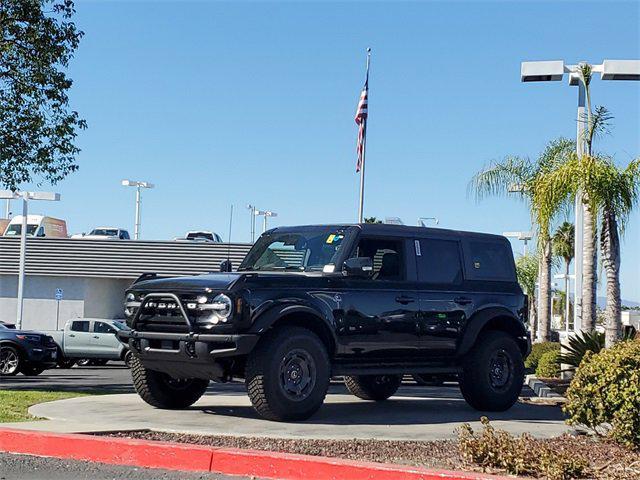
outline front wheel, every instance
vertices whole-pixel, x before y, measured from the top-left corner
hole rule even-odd
[[[62,369],[68,369],[72,368],[75,364],[77,360],[64,357],[60,350],[58,350],[58,357],[57,366]]]
[[[188,407],[195,403],[205,393],[210,380],[191,378],[176,379],[165,373],[159,372],[145,368],[138,358],[134,356],[131,361],[131,370],[133,382],[136,391],[145,402],[157,408],[164,409],[180,409]]]
[[[249,356],[246,369],[246,385],[249,397],[256,411],[266,419],[279,421],[307,419],[321,407],[328,389],[330,372],[330,362],[325,345],[313,332],[301,327],[286,327],[271,331],[264,336],[255,349]]]
[[[0,346],[0,376],[13,376],[17,374],[20,370],[22,361],[19,353],[14,347],[10,346]]]
[[[127,350],[123,357],[123,360],[127,368],[131,368],[132,366],[133,353],[129,350]]]
[[[525,369],[521,351],[514,338],[507,333],[496,331],[489,331],[478,337],[476,343],[463,362],[463,373],[459,381],[461,391],[468,404],[479,411],[504,411],[510,408],[517,400],[523,386]]]
[[[365,375],[363,376],[346,376],[344,380],[347,387],[352,394],[362,399],[367,400],[382,401],[387,399],[396,393],[401,383],[402,379],[402,375]]]

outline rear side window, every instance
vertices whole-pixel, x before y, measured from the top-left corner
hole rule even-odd
[[[71,325],[71,329],[72,331],[81,332],[89,332],[89,322],[87,321],[73,321]]]
[[[467,271],[470,279],[475,280],[515,281],[515,272],[512,252],[509,244],[505,242],[486,240],[468,240]]]
[[[428,239],[420,239],[420,253],[417,257],[418,273],[418,278],[420,282],[424,282],[432,284],[444,284],[449,285],[461,283],[463,278],[462,264],[460,256],[459,242],[452,240]]]

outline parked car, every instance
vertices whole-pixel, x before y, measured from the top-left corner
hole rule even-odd
[[[66,221],[47,216],[37,215],[27,215],[27,224],[26,235],[30,237],[49,238],[68,238]],[[21,236],[23,215],[17,215],[12,218],[4,231],[4,236],[11,237],[17,237]]]
[[[130,287],[126,294],[125,312],[132,330],[120,330],[117,336],[133,350],[132,374],[137,392],[145,402],[160,408],[185,408],[199,399],[210,382],[244,377],[251,403],[260,415],[271,420],[301,420],[310,417],[323,403],[331,375],[344,376],[349,392],[363,399],[381,401],[395,394],[404,374],[423,374],[446,379],[457,378],[465,401],[478,410],[502,412],[516,403],[524,381],[524,359],[530,351],[530,339],[526,326],[527,300],[518,283],[510,242],[502,236],[398,225],[358,224],[274,228],[262,234],[234,273],[228,261],[223,263],[224,272],[190,277],[149,279],[148,275]]]
[[[114,227],[99,227],[94,229],[87,234],[77,235],[72,235],[72,238],[92,239],[97,240],[130,240],[129,232],[125,229]]]
[[[110,360],[124,360],[128,366],[131,358],[129,349],[116,339],[116,333],[121,330],[129,330],[125,324],[116,320],[79,318],[67,321],[63,330],[50,331],[46,332],[52,336],[59,349],[59,366],[69,368],[80,360],[88,360],[99,364],[103,364]]]
[[[216,243],[222,243],[222,238],[217,233],[209,231],[188,231],[184,237],[178,237],[173,240],[178,241],[189,241],[193,242]]]
[[[17,330],[0,323],[0,376],[12,376],[20,372],[28,376],[40,374],[46,369],[55,367],[57,359],[57,347],[52,337],[43,333],[32,331]]]

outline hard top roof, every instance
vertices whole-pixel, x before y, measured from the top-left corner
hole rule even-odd
[[[424,227],[392,224],[353,223],[351,224],[327,224],[292,226],[284,226],[271,229],[267,232],[289,232],[311,230],[321,228],[331,229],[355,227],[360,229],[364,233],[375,235],[418,236],[467,237],[481,238],[497,240],[508,241],[504,236],[495,234],[428,227]]]

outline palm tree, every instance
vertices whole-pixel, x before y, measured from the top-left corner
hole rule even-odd
[[[518,192],[522,198],[528,201],[533,220],[537,227],[538,232],[539,266],[539,297],[541,306],[538,315],[540,341],[548,341],[550,337],[551,323],[551,265],[552,259],[551,252],[550,225],[562,202],[558,202],[558,206],[553,211],[549,210],[550,205],[555,203],[555,198],[550,199],[536,194],[540,179],[566,162],[575,148],[575,142],[562,138],[550,142],[537,160],[533,162],[527,158],[515,157],[508,157],[501,162],[495,162],[479,172],[472,179],[468,188],[475,193],[477,201],[489,195],[505,195],[509,192]]]
[[[602,161],[598,170],[597,189],[592,194],[594,201],[601,207],[601,229],[600,244],[603,266],[606,277],[606,299],[605,315],[606,319],[605,332],[605,346],[609,347],[621,339],[622,335],[620,281],[619,277],[620,265],[620,233],[624,232],[624,227],[630,213],[637,203],[640,195],[640,159],[631,162],[625,169],[620,169],[610,161]]]
[[[568,307],[569,291],[569,272],[570,264],[574,257],[575,229],[573,224],[565,221],[556,231],[552,239],[552,246],[554,255],[563,259],[565,263],[565,282],[564,297],[565,307]],[[565,308],[565,326],[569,326],[569,317],[568,308]]]
[[[536,291],[536,283],[538,278],[539,264],[539,260],[537,254],[529,254],[521,256],[516,259],[516,269],[518,281],[524,293],[528,296],[529,312],[529,323],[532,336],[532,341],[536,340],[537,329],[538,325],[537,318]]]

